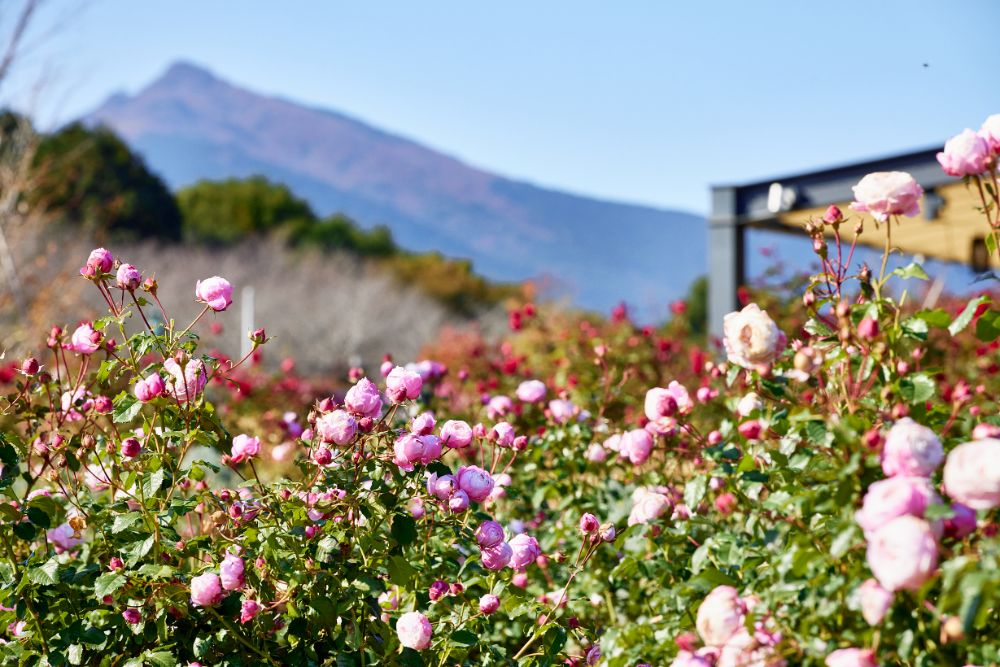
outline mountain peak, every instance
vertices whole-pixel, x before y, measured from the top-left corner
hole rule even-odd
[[[578,304],[606,310],[623,298],[662,316],[669,300],[681,297],[691,281],[704,271],[705,232],[703,219],[686,213],[597,200],[533,186],[468,166],[452,157],[331,110],[319,110],[238,87],[196,64],[178,61],[155,81],[133,96],[110,100],[89,116],[119,132],[175,189],[199,180],[262,175],[289,186],[320,214],[343,212],[366,226],[385,223],[401,246],[417,251],[436,250],[446,255],[470,258],[480,273],[497,280],[521,280],[547,274],[557,277]]]

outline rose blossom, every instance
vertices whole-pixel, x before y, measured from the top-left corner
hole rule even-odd
[[[344,410],[338,409],[323,415],[316,422],[316,431],[323,442],[344,445],[352,441],[357,431],[357,422],[351,414]]]
[[[133,291],[139,288],[142,282],[142,274],[134,265],[122,263],[119,267],[116,274],[116,285],[123,290]]]
[[[459,468],[456,474],[456,481],[460,489],[466,492],[471,500],[475,502],[482,502],[488,498],[494,487],[494,481],[490,473],[476,466],[464,466]]]
[[[628,519],[628,525],[647,524],[653,521],[663,514],[670,507],[671,501],[666,495],[659,493],[648,491],[642,494],[637,501],[635,501]]]
[[[893,601],[893,593],[885,589],[874,579],[868,579],[857,589],[863,617],[869,625],[874,626],[880,623],[891,606]]]
[[[398,638],[402,646],[416,650],[423,650],[430,646],[433,630],[432,625],[424,614],[414,611],[403,614],[397,621],[396,628]]]
[[[857,512],[855,518],[867,536],[897,517],[908,515],[921,517],[929,505],[939,500],[930,482],[924,477],[894,477],[875,482],[870,485],[864,498],[862,509]]]
[[[136,382],[133,392],[136,398],[143,403],[149,402],[159,396],[164,392],[164,382],[161,376],[157,373],[152,373],[144,379],[141,379]]]
[[[472,430],[467,422],[459,420],[449,420],[443,424],[439,431],[442,444],[446,445],[453,448],[463,448],[467,446],[472,442],[473,436]]]
[[[470,499],[468,494],[463,490],[457,490],[448,501],[448,507],[451,512],[456,513],[461,513],[467,510],[470,504]]]
[[[207,383],[207,378],[203,362],[199,359],[190,359],[187,363],[182,372],[180,364],[173,358],[168,358],[163,365],[169,376],[164,381],[164,390],[182,405],[191,401],[197,400]]]
[[[916,590],[932,577],[937,564],[937,544],[932,529],[926,521],[912,516],[901,516],[884,525],[868,538],[867,561],[875,577],[883,588],[889,591],[894,591],[902,589]]]
[[[644,429],[634,429],[622,434],[619,446],[620,450],[629,460],[634,465],[641,465],[648,460],[654,445],[652,436]]]
[[[428,478],[427,485],[427,489],[429,494],[440,500],[447,500],[453,495],[457,488],[453,475],[437,475],[437,473],[431,473]]]
[[[739,415],[743,417],[748,417],[755,411],[761,411],[763,408],[763,403],[759,395],[755,392],[750,392],[741,398],[737,405],[736,410]]]
[[[218,276],[214,276],[202,281],[197,281],[196,286],[196,300],[205,304],[212,310],[218,312],[226,310],[232,302],[232,297],[233,289],[231,284],[226,280]]]
[[[509,564],[513,556],[513,550],[509,543],[505,542],[500,542],[499,544],[489,547],[481,548],[481,560],[484,568],[493,571],[501,570]]]
[[[486,615],[489,615],[497,611],[500,605],[500,600],[496,595],[490,594],[484,594],[479,601],[479,608],[480,612]]]
[[[190,585],[191,595],[191,601],[193,605],[203,607],[213,606],[221,602],[224,595],[222,585],[219,576],[212,572],[207,572],[193,578]]]
[[[757,304],[751,303],[739,311],[726,314],[723,324],[725,349],[730,362],[745,368],[761,369],[769,366],[783,350],[787,342],[786,337],[764,310],[760,309]]]
[[[83,541],[81,537],[76,537],[76,531],[68,523],[64,523],[57,527],[50,529],[46,532],[46,536],[49,542],[53,544],[57,553],[62,553],[70,550],[80,545]]]
[[[940,441],[932,430],[906,417],[894,424],[887,435],[882,454],[882,468],[887,476],[913,476],[928,477],[933,474],[944,459],[944,452]]]
[[[512,553],[509,565],[514,569],[521,569],[533,562],[542,552],[538,543],[534,537],[521,533],[513,537],[509,543]]]
[[[893,215],[917,216],[920,212],[919,201],[924,191],[909,173],[894,171],[892,172],[877,172],[866,175],[853,189],[855,201],[851,205],[852,209],[861,212],[869,212],[877,221],[886,221]]]
[[[230,553],[225,556],[220,566],[220,576],[222,587],[226,590],[231,591],[241,589],[245,584],[245,565],[243,559],[234,554]]]
[[[100,347],[100,343],[102,339],[102,334],[94,329],[91,323],[85,322],[75,329],[71,337],[71,342],[69,348],[73,351],[83,354],[91,354],[97,351]]]
[[[993,114],[986,119],[982,125],[979,134],[988,144],[993,153],[1000,155],[1000,114]]]
[[[493,426],[490,432],[490,439],[496,443],[499,447],[509,447],[513,444],[515,437],[515,431],[512,425],[507,422],[502,421]]]
[[[487,520],[480,524],[475,533],[477,542],[481,548],[488,548],[496,546],[502,542],[504,538],[504,528],[498,523],[491,520]]]
[[[837,650],[831,653],[826,657],[825,664],[828,667],[879,667],[875,657],[874,652],[868,649],[848,648]]]
[[[114,262],[114,258],[111,252],[103,248],[95,248],[90,254],[87,261],[86,266],[91,268],[97,273],[107,274],[112,270]]]
[[[946,536],[956,539],[962,539],[976,530],[977,526],[977,515],[975,510],[967,506],[960,503],[954,503],[950,506],[955,516],[944,521],[944,532]]]
[[[518,387],[515,393],[519,400],[526,403],[536,403],[542,401],[545,397],[547,389],[544,383],[538,380],[528,380],[521,383]]]
[[[670,667],[713,667],[715,663],[708,658],[691,652],[686,650],[681,650],[670,664]]]
[[[576,407],[571,401],[562,399],[556,399],[549,402],[548,407],[553,420],[557,423],[566,423],[572,419],[576,413]]]
[[[420,394],[423,381],[418,373],[396,365],[388,374],[386,378],[387,395],[390,400],[396,404],[408,399],[412,400],[418,398]]]
[[[350,412],[374,419],[380,415],[382,407],[382,398],[376,385],[365,376],[348,390],[345,396],[344,405]]]
[[[742,628],[745,607],[736,589],[725,585],[714,588],[700,605],[697,613],[696,626],[699,634],[707,646],[722,646]]]
[[[487,415],[489,419],[494,420],[507,415],[513,410],[513,403],[509,397],[501,395],[491,397],[487,403]]]
[[[233,438],[231,450],[231,461],[234,463],[239,463],[257,456],[260,451],[260,439],[244,434],[240,434]]]
[[[945,492],[953,499],[975,510],[985,510],[1000,506],[1000,439],[987,438],[959,445],[948,454],[943,473],[943,484]]]
[[[423,412],[414,418],[411,425],[411,432],[416,435],[427,435],[433,432],[436,422],[433,413],[429,412]]]
[[[240,620],[241,624],[245,624],[252,620],[260,611],[260,606],[257,601],[250,599],[246,599],[242,601],[241,607]]]
[[[943,151],[938,153],[936,157],[944,172],[951,176],[960,177],[978,175],[988,170],[988,165],[991,155],[990,145],[987,140],[970,129],[966,129],[962,132],[951,138],[945,143]]]
[[[426,465],[437,459],[441,453],[441,447],[440,440],[434,435],[418,436],[407,433],[399,437],[394,444],[394,457],[393,462],[403,470],[412,471],[415,463],[421,463]]]

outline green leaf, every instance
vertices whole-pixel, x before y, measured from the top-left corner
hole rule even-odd
[[[129,529],[142,519],[142,515],[138,512],[130,512],[116,516],[112,524],[111,531],[113,534],[117,534]]]
[[[158,650],[158,651],[146,654],[145,663],[159,667],[175,667],[177,661],[170,651]]]
[[[810,318],[804,326],[805,330],[814,336],[821,337],[828,337],[834,335],[834,332],[826,323],[819,319],[815,318]]]
[[[933,310],[923,310],[916,313],[915,317],[922,319],[930,326],[938,328],[944,328],[949,325],[951,318],[945,309],[935,309]]]
[[[911,404],[916,404],[924,402],[930,399],[934,395],[936,386],[933,380],[925,374],[915,374],[902,378],[899,382],[900,395]]]
[[[912,317],[905,320],[901,323],[901,327],[904,334],[911,338],[922,341],[927,339],[929,328],[927,321],[918,317]]]
[[[31,568],[28,572],[28,577],[31,582],[40,585],[52,585],[56,584],[58,580],[57,573],[59,566],[58,561],[54,558],[49,560],[44,564],[38,567]]]
[[[147,498],[154,496],[157,491],[162,487],[166,474],[165,470],[161,467],[144,478],[143,483],[143,492]]]
[[[975,334],[978,339],[984,342],[991,342],[1000,337],[1000,312],[991,310],[986,312],[977,320]]]
[[[707,489],[708,480],[707,476],[702,475],[691,479],[686,483],[684,491],[684,499],[685,503],[692,513],[694,512],[705,496]]]
[[[891,275],[896,275],[903,279],[916,278],[922,280],[928,280],[929,277],[920,264],[912,261],[909,265],[895,269]]]
[[[986,247],[988,251],[989,256],[996,254],[997,248],[996,244],[996,240],[993,234],[989,234],[985,236],[984,241]]]
[[[472,632],[466,629],[461,629],[451,634],[451,641],[462,646],[474,646],[478,641],[478,636]]]
[[[48,514],[38,507],[29,507],[26,512],[28,519],[34,524],[43,529],[47,529],[51,527],[51,520]]]
[[[951,323],[947,328],[953,337],[966,328],[971,321],[977,309],[982,305],[990,301],[990,296],[984,295],[969,301],[963,310]]]
[[[406,546],[413,543],[417,537],[416,523],[411,515],[398,514],[393,517],[390,533],[393,538],[402,546]]]
[[[113,419],[114,423],[127,423],[132,421],[142,408],[142,403],[133,396],[129,394],[123,394],[120,400],[116,403],[113,413]]]
[[[141,560],[151,549],[155,541],[155,535],[149,535],[145,540],[134,542],[123,551],[128,557],[127,561],[130,566],[133,566]]]
[[[388,567],[389,577],[392,583],[402,586],[407,585],[412,578],[417,572],[409,563],[406,559],[400,556],[393,556],[390,561]]]
[[[112,594],[120,588],[126,583],[126,578],[121,572],[108,572],[99,576],[94,583],[95,596],[100,599]]]

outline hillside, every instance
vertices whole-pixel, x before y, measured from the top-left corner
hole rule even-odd
[[[136,95],[114,95],[87,118],[108,125],[128,140],[175,189],[205,178],[217,179],[261,174],[287,185],[323,215],[340,211],[368,225],[387,224],[400,245],[416,251],[438,250],[449,256],[470,258],[479,272],[498,281],[543,277],[551,292],[587,307],[606,309],[624,297],[651,315],[665,313],[665,302],[682,295],[693,278],[704,271],[705,231],[703,218],[691,214],[586,198],[500,177],[337,112],[316,109],[239,88],[194,65],[178,64]]]

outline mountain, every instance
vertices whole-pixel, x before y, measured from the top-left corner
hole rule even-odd
[[[323,215],[342,211],[363,225],[387,224],[401,246],[415,251],[437,250],[448,256],[470,258],[479,272],[497,281],[543,277],[552,294],[569,296],[578,305],[605,310],[622,299],[634,304],[650,316],[665,314],[667,301],[682,295],[695,277],[705,271],[706,235],[704,219],[688,213],[583,197],[501,177],[338,112],[316,109],[280,98],[258,94],[226,82],[205,69],[180,62],[135,95],[115,94],[85,119],[89,122],[107,124],[129,142],[174,189],[201,180],[261,174],[288,185]]]

